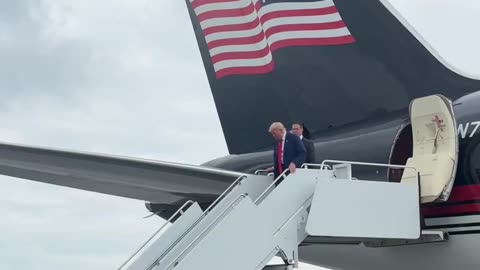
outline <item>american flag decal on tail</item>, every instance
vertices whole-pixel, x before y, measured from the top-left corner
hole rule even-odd
[[[336,45],[353,43],[354,39],[345,25],[332,0],[310,1],[286,1],[260,0],[190,0],[192,8],[197,17],[203,32],[216,74],[217,79],[230,75],[241,74],[263,74],[272,71],[274,66],[273,52],[280,48],[292,46],[303,46]]]

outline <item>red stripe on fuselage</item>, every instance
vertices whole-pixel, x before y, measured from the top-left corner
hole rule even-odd
[[[425,218],[438,217],[443,217],[463,215],[480,214],[480,203],[468,203],[470,204],[448,205],[437,207],[426,207],[421,210]]]
[[[449,202],[460,202],[476,200],[480,200],[480,184],[473,184],[475,185],[458,186],[453,188],[452,192],[448,201]]]
[[[454,187],[448,201],[444,203],[438,205],[428,206],[422,208],[422,212],[425,217],[437,217],[442,216],[442,217],[463,215],[480,214],[480,202],[473,202],[480,199],[480,184],[475,184],[473,185],[458,186]],[[449,204],[454,203],[456,204]]]

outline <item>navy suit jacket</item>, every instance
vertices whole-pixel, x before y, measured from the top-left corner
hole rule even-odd
[[[316,162],[315,159],[315,149],[313,141],[309,140],[304,137],[303,137],[302,141],[306,149],[306,163],[312,163],[312,164]]]
[[[306,158],[306,150],[304,145],[300,138],[294,134],[287,132],[285,138],[284,148],[283,155],[283,171],[288,168],[289,164],[293,162],[297,168],[301,166],[305,162]],[[276,178],[280,174],[278,173],[277,152],[277,147],[278,143],[275,141],[273,154],[274,166],[274,172]]]

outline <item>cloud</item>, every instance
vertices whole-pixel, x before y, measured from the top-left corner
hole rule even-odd
[[[84,269],[86,261],[89,269],[112,269],[122,263],[163,221],[155,217],[147,219],[141,218],[148,214],[142,202],[65,188],[3,177],[0,180],[1,187],[0,194],[2,201],[0,208],[2,215],[0,226],[2,233],[2,241],[0,241],[0,250],[3,254],[0,269],[60,269],[68,266],[69,269]]]
[[[9,72],[0,72],[0,90],[11,94],[3,99],[2,129],[7,133],[36,134],[32,136],[22,135],[15,140],[23,143],[99,152],[145,156],[178,161],[199,163],[226,153],[226,149],[213,102],[193,34],[184,3],[174,4],[169,1],[101,1],[45,1],[38,4],[23,2],[14,8],[27,25],[22,28],[7,20],[16,41],[15,46],[3,47],[0,51],[10,58],[0,63],[0,70],[9,70]],[[215,145],[209,151],[190,153],[191,145]],[[36,9],[40,15],[36,16],[30,14]],[[12,70],[10,63],[16,63]],[[20,127],[25,131],[16,132]]]
[[[49,11],[49,7],[45,1],[19,1],[7,2],[3,1],[0,5],[3,15],[0,21],[1,36],[0,42],[0,90],[2,96],[1,105],[6,100],[16,99],[33,93],[39,95],[47,93],[51,95],[63,96],[76,89],[84,86],[88,76],[87,69],[88,62],[91,56],[91,49],[80,40],[70,39],[57,40],[48,34],[48,29],[52,22]]]
[[[2,97],[0,104],[0,141],[74,150],[143,157],[197,164],[227,154],[218,119],[184,4],[174,1],[44,1],[1,1],[0,6],[0,90]],[[89,269],[115,269],[152,233],[165,221],[155,217],[143,219],[148,213],[143,202],[0,176],[0,202],[2,240],[0,246],[2,254],[1,269],[84,269],[87,261]]]
[[[480,45],[480,39],[473,35],[477,30],[480,23],[477,15],[480,8],[480,2],[476,1],[441,1],[429,0],[419,1],[389,0],[398,11],[415,29],[446,61],[450,65],[454,67],[462,73],[470,74],[476,78],[480,78],[480,69],[478,66],[477,50]]]

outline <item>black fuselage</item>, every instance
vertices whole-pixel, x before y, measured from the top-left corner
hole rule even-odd
[[[366,122],[334,129],[318,134],[312,134],[312,138],[315,144],[316,159],[319,163],[326,159],[395,164],[404,165],[408,157],[412,156],[412,138],[408,112],[386,115]],[[480,173],[480,91],[460,98],[454,102],[454,110],[458,127],[459,145],[458,163],[454,185],[453,194],[459,189],[472,199],[463,201],[471,205],[480,195]],[[272,137],[272,147],[263,151],[245,154],[225,156],[205,163],[202,165],[212,167],[248,173],[253,173],[257,170],[272,166],[273,162],[272,150],[274,141]],[[398,181],[394,175],[385,168],[359,167],[353,166],[353,173],[356,178],[380,181]],[[149,210],[155,213],[161,211],[160,216],[167,219],[185,200],[181,200],[177,204],[171,205],[148,203]],[[213,192],[209,195],[201,194],[196,197],[192,192],[188,194],[189,198],[195,198],[200,204],[207,206],[221,193]],[[469,212],[480,212],[480,207],[470,206]],[[217,184],[226,188],[231,183],[221,182]],[[449,202],[435,205],[434,207],[441,207],[448,206]],[[459,213],[454,211],[454,215]]]
[[[404,149],[412,146],[408,142],[411,138],[411,129],[409,129],[409,119],[408,114],[399,112],[373,119],[369,121],[324,132],[320,134],[311,134],[315,144],[316,160],[320,162],[327,159],[345,160],[378,163],[405,164],[407,158],[411,156],[412,148]],[[480,183],[480,135],[480,91],[462,97],[454,102],[454,110],[458,126],[459,146],[459,157],[455,185],[460,186],[476,184]],[[273,162],[271,149],[259,152],[239,155],[232,155],[205,163],[203,165],[249,173],[271,166]],[[354,174],[363,179],[372,179],[382,181],[392,180],[386,169],[375,169],[359,167],[354,169]]]

